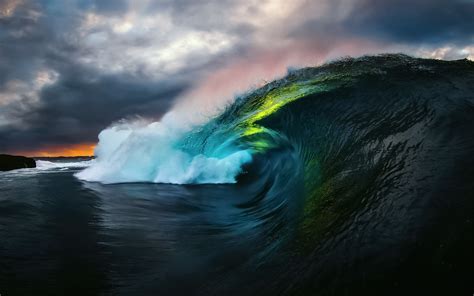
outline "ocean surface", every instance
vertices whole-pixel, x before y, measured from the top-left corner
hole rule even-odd
[[[24,169],[0,174],[0,234],[2,239],[0,251],[1,268],[0,277],[0,288],[2,295],[97,295],[101,294],[126,295],[172,295],[179,292],[207,294],[205,289],[219,289],[222,280],[247,265],[254,255],[262,251],[269,244],[277,247],[279,239],[266,243],[263,232],[274,231],[275,235],[284,228],[271,223],[265,224],[266,220],[272,221],[272,213],[267,219],[252,218],[236,207],[247,194],[246,189],[236,185],[214,185],[186,186],[155,184],[127,184],[105,185],[80,181],[72,175],[79,170],[80,162],[63,165],[57,162],[53,164],[40,161],[38,169]]]
[[[384,55],[338,61],[319,67],[292,71],[285,77],[240,97],[220,114],[189,130],[178,129],[173,123],[123,124],[106,129],[100,134],[95,159],[41,159],[35,168],[0,173],[0,295],[404,295],[472,295],[474,187],[474,63],[466,60],[448,62],[416,59],[402,55]]]

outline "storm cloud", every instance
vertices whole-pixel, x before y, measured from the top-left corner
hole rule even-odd
[[[0,152],[37,151],[54,146],[96,142],[98,132],[113,122],[128,117],[139,116],[157,120],[174,106],[215,104],[217,100],[227,102],[236,94],[270,79],[283,75],[288,67],[315,65],[341,56],[369,54],[383,52],[401,52],[418,56],[447,59],[474,58],[474,1],[468,0],[358,0],[282,1],[278,0],[212,1],[83,0],[65,1],[0,0]]]

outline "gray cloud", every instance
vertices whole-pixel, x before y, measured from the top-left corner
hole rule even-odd
[[[80,62],[81,57],[96,54],[82,45],[80,32],[77,28],[81,25],[81,11],[60,11],[62,14],[53,17],[48,10],[58,11],[60,3],[50,3],[51,7],[36,3],[28,2],[16,8],[12,16],[1,18],[0,75],[0,115],[13,124],[0,125],[0,150],[4,151],[33,149],[40,146],[81,143],[85,141],[92,142],[96,140],[98,132],[113,121],[135,114],[157,118],[167,110],[175,97],[188,87],[189,83],[178,77],[163,78],[158,81],[140,74],[139,68],[136,73],[108,73]],[[109,13],[114,13],[112,8],[92,3],[79,3],[73,8],[88,7]],[[35,86],[37,80],[42,80],[38,77],[42,72],[54,74],[54,81],[50,84]]]
[[[8,150],[15,149],[31,149],[32,143],[51,144],[74,144],[84,142],[96,142],[98,132],[114,121],[135,114],[152,117],[159,117],[163,111],[168,109],[171,102],[186,86],[182,85],[149,85],[142,82],[128,81],[120,77],[101,77],[91,81],[70,77],[42,90],[41,95],[41,106],[24,114],[27,119],[28,126],[26,130],[9,128],[0,132],[0,137],[5,140],[0,143],[0,149]]]
[[[353,14],[344,23],[348,28],[352,28],[356,33],[364,35],[380,37],[392,41],[416,43],[434,43],[436,44],[450,42],[465,45],[474,43],[474,1],[458,0],[390,0],[386,1],[364,0],[357,5]]]

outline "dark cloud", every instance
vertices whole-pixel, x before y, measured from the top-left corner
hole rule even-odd
[[[0,18],[0,91],[5,89],[9,82],[18,81],[31,86],[31,92],[37,91],[39,102],[28,96],[32,94],[27,91],[12,103],[0,106],[9,118],[21,118],[21,125],[0,126],[0,151],[26,150],[53,145],[70,144],[96,141],[98,133],[112,122],[128,116],[138,115],[159,118],[169,107],[175,97],[188,87],[188,83],[178,78],[158,81],[136,73],[126,73],[108,74],[80,64],[76,61],[88,51],[81,45],[82,41],[77,31],[80,19],[78,12],[60,11],[61,4],[51,2],[47,4],[30,2],[18,7],[11,17]],[[54,72],[58,81],[39,90],[33,88],[36,77],[43,68]],[[75,7],[91,7],[112,14],[112,2],[107,4],[101,1],[100,5],[91,1],[79,1]],[[53,17],[51,11],[62,12]],[[0,97],[0,103],[8,98]]]
[[[291,35],[306,38],[316,38],[320,39],[323,34],[332,37],[356,37],[392,43],[436,46],[442,44],[456,44],[462,46],[474,44],[474,1],[468,0],[361,0],[348,1],[335,0],[330,5],[326,17],[316,18],[310,18],[300,26],[291,31]],[[317,4],[312,6],[304,6],[302,11],[317,11]],[[349,10],[348,14],[341,18],[336,16],[345,9]]]
[[[41,62],[40,58],[43,54],[45,50],[45,43],[48,42],[50,35],[47,29],[38,24],[35,15],[38,11],[36,7],[29,5],[16,10],[13,16],[0,18],[0,80],[0,85],[4,85],[8,80],[15,79],[29,79],[33,75],[34,69],[38,67]]]
[[[44,145],[51,144],[58,145],[66,143],[71,144],[86,142],[95,142],[100,131],[114,121],[136,114],[147,117],[158,118],[168,109],[172,100],[186,88],[185,84],[167,83],[153,84],[137,80],[131,77],[111,76],[98,77],[91,73],[81,73],[77,71],[73,74],[66,75],[50,87],[44,88],[40,93],[42,105],[23,115],[27,125],[27,129],[7,129],[0,132],[0,150],[25,149],[31,149],[33,145]]]
[[[458,44],[472,44],[474,40],[474,1],[458,0],[390,0],[385,1],[371,0],[362,0],[355,8],[351,16],[342,24],[346,27],[361,35],[372,37],[380,37],[392,42],[429,43],[443,43],[450,42]]]

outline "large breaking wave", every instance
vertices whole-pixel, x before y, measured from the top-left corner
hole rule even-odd
[[[384,287],[392,286],[392,277],[407,288],[415,281],[423,289],[435,282],[447,281],[461,288],[470,286],[468,270],[472,244],[466,233],[472,233],[474,158],[474,63],[466,60],[448,62],[413,58],[402,55],[383,55],[342,60],[319,67],[293,71],[283,78],[239,98],[219,115],[202,124],[188,128],[180,128],[171,114],[158,123],[116,125],[100,133],[95,163],[76,175],[81,179],[106,183],[141,181],[167,183],[237,183],[237,190],[243,190],[239,202],[233,201],[225,215],[219,210],[218,217],[224,216],[236,232],[258,237],[258,231],[270,239],[259,242],[259,251],[252,257],[260,263],[285,242],[290,242],[292,248],[261,273],[272,273],[296,294],[315,290],[339,294],[377,289],[372,280]],[[281,261],[281,269],[274,271],[277,261]],[[378,273],[381,265],[385,272]]]
[[[457,67],[473,66],[468,60],[450,63],[409,58],[402,55],[389,55],[377,57],[344,60],[319,67],[294,71],[283,79],[275,81],[249,94],[239,98],[220,115],[204,124],[193,126],[182,124],[172,111],[159,122],[121,122],[99,133],[99,142],[95,151],[96,159],[91,166],[76,175],[80,179],[105,183],[138,182],[172,183],[177,184],[234,183],[239,175],[246,172],[242,167],[250,163],[255,155],[286,147],[298,151],[298,160],[305,163],[306,177],[315,175],[321,165],[321,160],[335,155],[327,152],[342,151],[350,144],[368,162],[360,165],[367,166],[382,157],[389,147],[402,139],[411,142],[425,139],[435,115],[440,117],[439,106],[441,102],[438,97],[443,96],[446,92],[427,90],[428,85],[440,79],[446,84],[450,83],[443,71],[455,72]],[[457,100],[455,105],[473,103],[465,98]],[[420,134],[416,139],[408,137],[416,132]],[[442,111],[451,113],[452,105]],[[342,154],[340,158],[348,158],[349,154]],[[438,98],[435,105],[433,101],[434,96]],[[399,159],[404,154],[396,154]],[[396,88],[396,92],[388,91]]]

